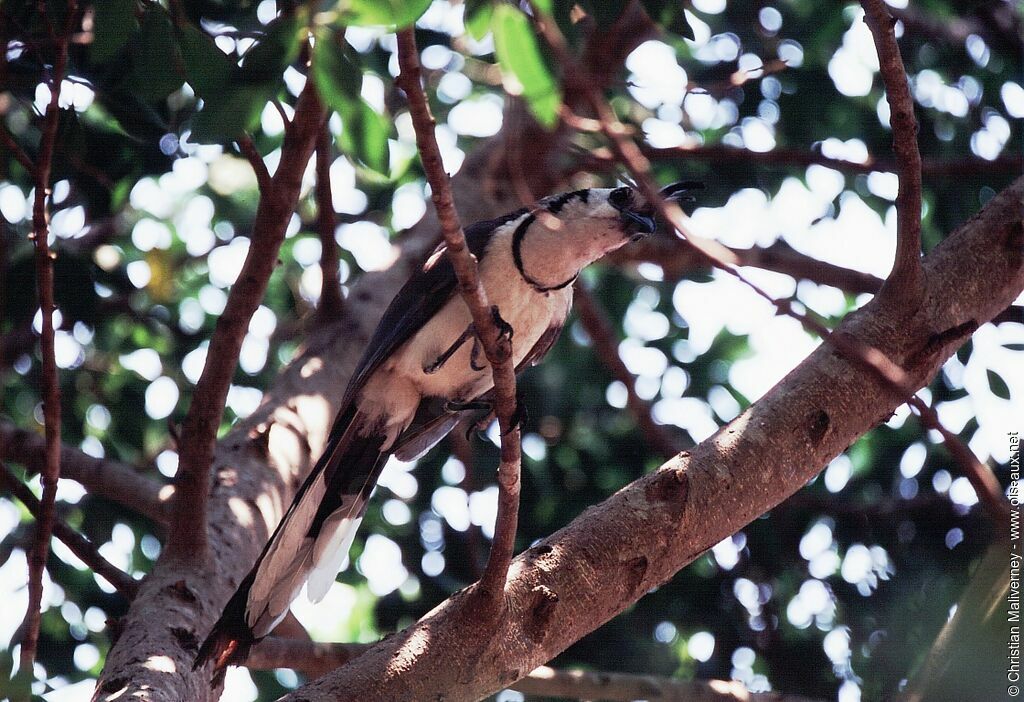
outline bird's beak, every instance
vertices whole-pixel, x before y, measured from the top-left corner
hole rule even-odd
[[[644,235],[652,234],[656,228],[656,222],[652,216],[627,208],[621,210],[620,215],[624,226],[624,230],[629,234]]]
[[[670,201],[681,202],[694,200],[693,196],[688,192],[694,190],[704,189],[705,185],[701,182],[697,181],[682,181],[667,185],[661,189],[660,194],[663,199]]]

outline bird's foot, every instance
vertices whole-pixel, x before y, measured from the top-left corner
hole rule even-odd
[[[455,354],[468,339],[475,334],[475,328],[471,323],[466,329],[455,341],[450,347],[441,354],[430,364],[423,367],[424,374],[431,374],[435,373],[442,368],[445,363]],[[476,341],[474,341],[474,354],[476,350]]]
[[[492,319],[495,325],[498,329],[501,336],[506,336],[510,341],[513,337],[514,329],[511,324],[504,320],[501,315],[497,305],[491,305],[491,311]]]
[[[521,427],[522,423],[530,418],[528,412],[521,390],[517,389],[516,396],[516,404],[510,417],[509,426],[507,430],[501,433],[505,436],[514,430]]]
[[[459,412],[485,410],[489,411],[493,411],[493,403],[486,401],[460,401],[450,400],[445,402],[444,407],[445,411],[452,412]]]

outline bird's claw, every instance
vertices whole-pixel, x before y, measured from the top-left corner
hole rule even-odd
[[[504,320],[500,314],[499,309],[497,305],[492,305],[491,308],[492,319],[495,325],[498,329],[501,336],[506,336],[510,341],[513,337],[514,329],[511,324]]]

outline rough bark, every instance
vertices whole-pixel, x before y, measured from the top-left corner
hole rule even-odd
[[[468,608],[465,590],[444,602],[415,625],[384,640],[346,666],[283,698],[292,702],[319,700],[476,700],[509,685],[631,605],[713,545],[784,500],[813,478],[829,461],[890,414],[902,401],[889,383],[829,345],[822,345],[760,400],[714,436],[628,486],[514,560],[506,593],[506,617],[495,627],[480,627],[478,614]],[[924,261],[925,298],[916,312],[881,306],[877,301],[848,316],[836,333],[852,336],[878,349],[901,366],[917,388],[926,383],[965,338],[945,332],[971,322],[984,323],[1005,308],[1024,289],[1024,180],[1020,178],[935,249]]]

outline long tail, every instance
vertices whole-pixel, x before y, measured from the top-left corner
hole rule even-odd
[[[266,636],[285,616],[291,603],[306,582],[309,599],[316,603],[325,596],[344,562],[387,454],[381,452],[384,436],[360,436],[364,424],[362,415],[351,408],[338,419],[326,448],[251,570],[235,592],[197,654],[194,669],[214,660],[215,684],[227,665],[243,663],[252,644]]]

